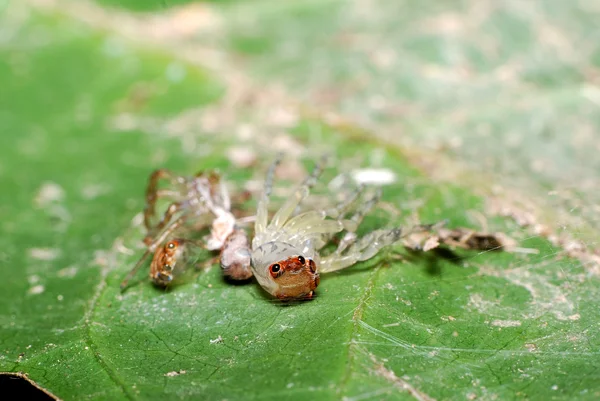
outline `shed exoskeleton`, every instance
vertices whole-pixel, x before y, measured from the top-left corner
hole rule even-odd
[[[177,273],[183,269],[194,249],[199,247],[211,250],[220,250],[221,258],[221,265],[224,275],[236,280],[249,279],[253,275],[250,266],[250,252],[246,232],[237,226],[237,221],[231,211],[231,201],[225,183],[216,171],[200,172],[190,177],[177,175],[166,169],[158,169],[151,174],[146,192],[146,206],[144,212],[144,225],[146,229],[146,235],[144,239],[147,249],[121,284],[121,290],[125,289],[127,284],[149,255],[153,255],[150,267],[150,279],[158,286],[165,287],[171,284]],[[170,202],[162,218],[156,222],[156,204],[159,199],[164,199]],[[196,239],[196,233],[208,227],[212,227],[207,241]],[[159,180],[166,180],[169,185],[165,188],[159,188]]]

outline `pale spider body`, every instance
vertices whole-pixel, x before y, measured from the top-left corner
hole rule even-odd
[[[231,201],[225,183],[215,171],[201,172],[191,177],[176,175],[164,168],[151,173],[146,193],[146,207],[144,211],[144,224],[148,233],[144,239],[147,249],[140,259],[121,284],[123,290],[127,283],[148,256],[154,254],[150,267],[150,279],[158,286],[168,286],[173,280],[177,272],[182,270],[194,247],[203,247],[209,250],[220,250],[222,255],[227,255],[228,266],[223,266],[223,273],[227,276],[238,280],[250,278],[251,273],[247,240],[245,249],[234,249],[235,246],[243,246],[244,231],[236,227],[236,219],[231,211]],[[154,224],[156,204],[159,198],[170,202],[162,218]],[[212,226],[210,235],[206,243],[192,238],[193,234],[207,227]],[[167,180],[170,186],[166,188],[157,188],[161,179]],[[235,236],[235,241],[228,241],[231,236]]]
[[[310,189],[316,182],[322,171],[323,162],[319,163],[311,173],[268,222],[267,209],[275,168],[279,161],[278,159],[271,167],[268,172],[262,197],[258,204],[251,258],[252,270],[262,288],[272,295],[282,300],[302,298],[311,298],[320,281],[320,274],[339,270],[372,257],[382,248],[398,241],[401,236],[401,229],[392,229],[376,230],[359,239],[354,232],[364,217],[378,201],[381,195],[379,191],[370,197],[362,200],[365,191],[365,187],[358,187],[332,210],[313,210],[294,215],[295,210],[309,194]],[[346,230],[335,251],[329,255],[321,256],[320,252],[335,234]],[[357,208],[352,209],[358,203]]]

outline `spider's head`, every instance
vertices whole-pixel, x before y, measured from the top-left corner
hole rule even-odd
[[[173,272],[176,266],[178,258],[182,256],[184,249],[183,241],[178,239],[168,241],[164,246],[158,248],[155,253],[151,264],[150,277],[155,284],[162,287],[168,286],[173,281]]]
[[[252,253],[252,269],[261,286],[272,295],[283,300],[303,298],[311,298],[319,283],[320,278],[317,266],[313,255],[306,255],[300,250],[288,244],[274,241],[262,245]]]

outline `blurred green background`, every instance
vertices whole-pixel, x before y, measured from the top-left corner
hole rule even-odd
[[[0,289],[0,372],[25,375],[61,399],[390,399],[596,399],[600,396],[598,314],[600,259],[597,252],[600,149],[600,3],[591,1],[492,1],[276,0],[202,2],[133,0],[0,0],[0,207],[2,279]],[[298,181],[318,154],[332,152],[337,170],[373,167],[394,171],[397,180],[384,188],[385,205],[364,223],[366,231],[379,225],[448,220],[450,226],[505,233],[536,253],[460,252],[450,261],[424,255],[408,255],[399,247],[353,269],[323,277],[316,300],[287,306],[266,297],[256,283],[236,287],[222,281],[217,267],[192,272],[184,283],[165,293],[152,287],[141,272],[135,286],[121,296],[117,285],[139,256],[140,231],[131,228],[131,220],[144,206],[143,194],[149,173],[163,166],[188,175],[205,168],[220,168],[236,188],[255,191],[276,151],[286,153],[280,188]],[[256,202],[250,201],[242,206],[251,215]]]

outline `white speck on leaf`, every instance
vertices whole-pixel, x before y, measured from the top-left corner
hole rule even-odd
[[[43,285],[37,285],[33,287],[31,287],[28,291],[28,293],[34,295],[40,294],[44,292],[45,288]]]
[[[163,375],[167,377],[172,377],[184,374],[187,372],[184,370],[180,370],[178,371],[172,371],[165,374]]]
[[[536,345],[532,343],[527,343],[526,345],[525,343],[525,347],[529,352],[533,352],[537,350],[538,349]]]
[[[50,248],[29,248],[29,256],[34,259],[48,261],[54,260],[59,257],[61,253],[60,249]]]
[[[475,309],[479,312],[484,314],[487,313],[494,308],[498,308],[498,303],[484,299],[482,295],[477,293],[472,293],[474,294],[470,294],[469,301],[467,305],[467,309]]]
[[[35,199],[35,203],[39,206],[42,207],[49,204],[49,203],[62,201],[64,199],[65,193],[61,186],[53,182],[44,182],[38,192]]]
[[[361,184],[388,185],[394,183],[396,180],[396,176],[394,172],[388,169],[383,169],[367,168],[365,169],[360,169],[352,171],[352,176],[356,183]]]
[[[109,251],[103,250],[97,250],[95,251],[94,252],[94,258],[93,263],[98,266],[102,267],[106,267],[108,265],[109,255]]]
[[[227,156],[230,162],[237,167],[243,168],[247,168],[251,166],[255,163],[257,159],[257,155],[253,150],[246,147],[232,147],[227,150]]]
[[[492,327],[493,326],[502,327],[517,327],[521,326],[521,321],[511,320],[502,320],[496,319],[491,322]]]
[[[210,344],[218,344],[223,342],[223,338],[219,335],[216,339],[209,340]]]
[[[89,200],[94,199],[109,192],[109,190],[107,186],[100,184],[91,184],[84,186],[82,190],[81,189],[81,194],[84,199]]]
[[[62,278],[71,278],[75,276],[78,270],[76,266],[72,266],[61,269],[57,273],[57,275]]]

